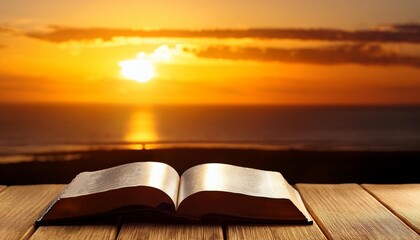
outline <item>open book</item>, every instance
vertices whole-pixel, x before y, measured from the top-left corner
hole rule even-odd
[[[136,162],[97,171],[80,173],[73,180],[47,209],[37,221],[37,225],[53,224],[59,222],[63,222],[114,213],[138,211],[139,216],[144,211],[154,210],[179,218],[189,220],[197,220],[216,219],[222,221],[256,222],[291,223],[311,224],[312,220],[304,205],[299,194],[283,177],[279,172],[267,171],[224,164],[214,163],[201,164],[187,169],[180,177],[175,169],[166,164],[158,162]]]

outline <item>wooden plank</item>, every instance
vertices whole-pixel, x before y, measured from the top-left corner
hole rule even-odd
[[[359,239],[363,240],[370,239],[420,239],[415,231],[410,228],[370,194],[357,184],[337,184],[333,185],[325,184],[297,184],[297,187],[301,193],[307,207],[313,217],[319,225],[326,236],[330,239],[350,239],[354,240]]]
[[[401,218],[404,222],[412,228],[420,235],[420,184],[400,184],[386,185],[366,184],[361,185],[396,215]]]
[[[116,239],[118,227],[117,225],[98,225],[93,225],[69,226],[43,226],[37,229],[30,239],[31,240],[42,240],[47,239],[52,240],[56,239],[59,240],[63,239],[72,240],[93,239],[110,240]]]
[[[230,225],[226,227],[226,233],[227,239],[265,239],[269,240],[272,239],[295,240],[318,240],[327,239],[316,224],[315,222],[313,225],[298,226],[292,225]]]
[[[125,223],[122,227],[118,236],[118,240],[129,240],[136,239],[140,240],[153,239],[160,239],[164,240],[169,239],[223,239],[223,231],[221,226],[217,225],[189,225],[167,224],[158,224],[136,223]]]
[[[64,185],[27,185],[25,186],[10,186],[1,192],[0,193],[0,239],[27,239],[31,236],[35,229],[34,227],[34,223],[41,213],[48,205],[59,193],[63,189]]]

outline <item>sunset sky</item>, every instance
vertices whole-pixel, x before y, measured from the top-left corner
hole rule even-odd
[[[345,1],[330,0],[320,1],[220,1],[216,0],[148,1],[123,0],[117,1],[68,1],[21,0],[0,2],[0,102],[52,102],[152,104],[380,104],[420,104],[420,0]]]

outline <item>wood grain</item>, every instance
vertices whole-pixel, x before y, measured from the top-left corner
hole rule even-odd
[[[34,227],[34,223],[41,213],[47,206],[59,193],[63,189],[64,185],[29,185],[25,186],[11,186],[0,192],[0,239],[27,239],[31,236],[35,229]]]
[[[316,224],[315,222],[313,225],[304,226],[286,225],[230,225],[226,227],[226,231],[227,239],[264,239],[268,240],[272,239],[293,240],[318,240],[327,239]]]
[[[308,209],[315,220],[329,239],[350,239],[355,240],[359,239],[363,240],[370,239],[419,239],[419,235],[393,214],[383,205],[379,202],[369,193],[360,186],[356,184],[337,184],[333,185],[325,184],[296,184]]]
[[[402,184],[384,185],[364,184],[361,186],[369,192],[396,215],[401,218],[404,222],[412,228],[420,235],[420,184]]]
[[[183,240],[184,239],[223,239],[223,231],[221,226],[217,225],[182,225],[160,224],[132,223],[128,223],[123,225],[118,236],[118,240],[141,240],[154,239],[158,240],[175,239]]]
[[[81,226],[44,226],[37,229],[30,239],[31,240],[45,240],[43,239],[53,240],[57,239],[58,240],[64,239],[69,240],[96,239],[107,240],[111,240],[116,239],[117,233],[117,225],[85,225]]]

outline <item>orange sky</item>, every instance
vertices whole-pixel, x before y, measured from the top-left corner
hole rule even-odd
[[[272,5],[270,1],[261,1],[244,4],[234,1],[227,3],[215,1],[176,1],[154,1],[148,4],[137,1],[110,1],[105,4],[98,1],[62,3],[40,0],[36,3],[27,1],[0,2],[0,102],[86,102],[148,104],[420,104],[420,13],[413,9],[420,9],[419,1],[358,1],[349,3],[328,0],[323,6],[299,1],[286,1]],[[142,83],[128,79],[122,75],[121,62],[137,60],[153,67],[154,75],[150,81]],[[136,74],[146,74],[144,69],[138,69]],[[162,49],[159,55],[156,49]]]

